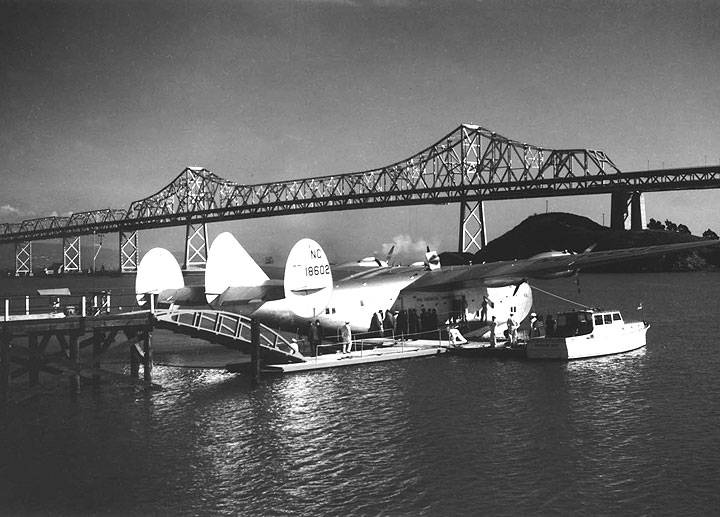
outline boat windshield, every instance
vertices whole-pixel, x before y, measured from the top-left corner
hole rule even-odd
[[[557,315],[557,326],[553,336],[557,337],[569,337],[590,334],[593,329],[591,313],[585,312],[573,312],[571,313],[562,313]]]

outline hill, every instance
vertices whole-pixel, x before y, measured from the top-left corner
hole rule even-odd
[[[702,239],[688,234],[659,230],[615,230],[602,226],[587,218],[567,213],[551,213],[531,216],[502,236],[492,241],[482,250],[472,256],[472,263],[528,258],[539,253],[551,250],[581,252],[594,244],[597,251],[695,241]],[[720,251],[713,249],[676,254],[654,258],[647,258],[594,268],[594,272],[651,272],[713,270],[720,267]],[[469,254],[443,253],[441,259],[445,258],[447,263],[459,263],[462,258],[470,258]]]

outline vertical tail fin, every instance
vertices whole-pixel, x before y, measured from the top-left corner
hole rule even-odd
[[[302,317],[314,317],[326,308],[331,296],[333,287],[332,275],[328,261],[324,251],[318,243],[310,239],[305,238],[297,242],[291,250],[288,256],[285,268],[284,286],[286,299],[290,301],[293,312]]]
[[[205,290],[208,303],[212,302],[229,287],[250,286],[256,286],[261,285],[268,280],[268,276],[264,272],[233,236],[227,232],[223,232],[216,237],[209,250],[205,274]]]
[[[163,248],[153,248],[144,255],[138,267],[135,286],[136,296],[139,305],[145,305],[145,294],[159,294],[164,291],[169,290],[178,290],[184,288],[184,281],[180,267],[174,256],[167,250]]]

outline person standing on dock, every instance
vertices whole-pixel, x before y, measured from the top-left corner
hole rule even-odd
[[[394,337],[395,325],[395,318],[390,310],[386,310],[385,315],[383,321],[383,329],[384,329],[383,333],[384,337],[390,337],[390,338]]]
[[[352,333],[349,321],[346,321],[344,325],[341,330],[342,352],[348,354],[352,351]]]
[[[380,330],[382,325],[381,321],[377,312],[373,312],[369,328],[369,337],[372,338],[376,337],[380,337]]]
[[[511,313],[506,323],[508,332],[508,339],[512,347],[517,343],[517,324],[513,318],[513,314]]]
[[[310,324],[309,335],[309,339],[311,350],[312,356],[317,356],[318,348],[322,343],[322,329],[319,320],[315,320],[315,322]]]
[[[497,325],[496,318],[497,317],[493,316],[489,324],[490,332],[490,346],[494,348],[495,346],[496,348],[496,329]]]
[[[399,311],[399,312],[396,318],[396,330],[399,335],[402,340],[408,332],[408,319],[407,310],[403,309]]]
[[[531,338],[534,337],[539,337],[540,333],[539,332],[539,322],[537,316],[535,312],[530,313],[530,320],[529,322],[530,326],[530,330],[529,334]]]
[[[408,332],[412,339],[416,339],[417,337],[416,335],[418,331],[418,315],[415,308],[409,309],[408,318]]]

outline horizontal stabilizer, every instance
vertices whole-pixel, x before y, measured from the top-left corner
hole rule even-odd
[[[180,289],[169,289],[161,291],[158,298],[158,304],[171,305],[169,304],[184,306],[202,306],[206,303],[204,287],[200,286],[187,286]]]
[[[230,287],[216,298],[213,305],[217,308],[226,310],[230,309],[234,312],[238,312],[242,314],[250,314],[259,305],[265,302],[275,300],[282,299],[284,295],[283,287],[281,281],[269,280],[266,284],[259,286]]]

